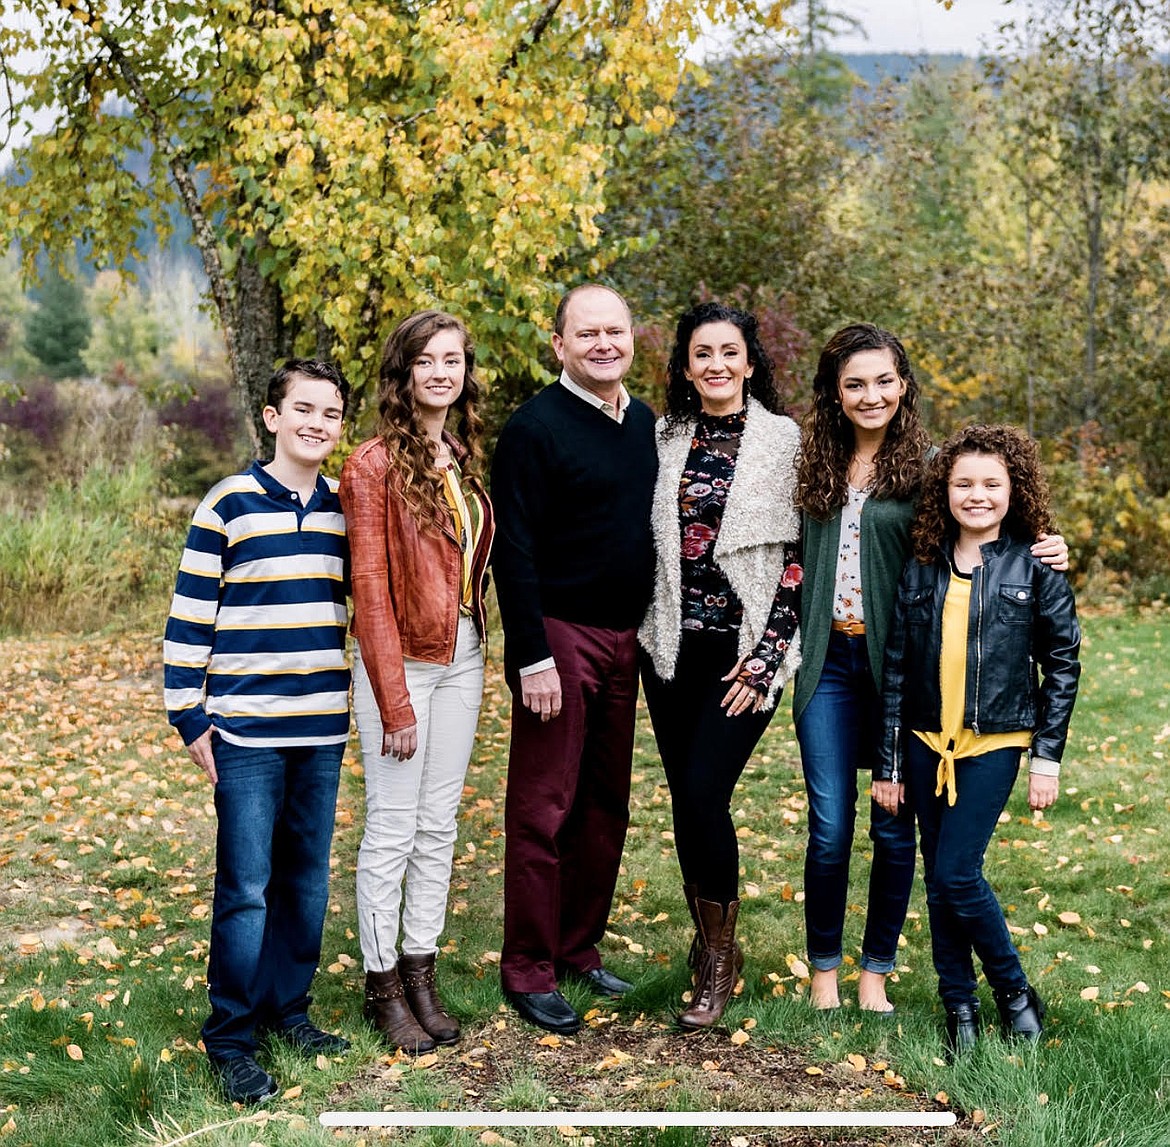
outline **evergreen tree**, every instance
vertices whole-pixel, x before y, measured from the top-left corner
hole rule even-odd
[[[75,283],[67,279],[57,269],[52,269],[46,275],[36,298],[36,304],[26,316],[24,336],[26,348],[44,366],[47,373],[54,378],[78,376],[86,372],[81,353],[89,342],[91,326],[82,289]]]

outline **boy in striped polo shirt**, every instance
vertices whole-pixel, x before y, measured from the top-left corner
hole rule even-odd
[[[211,1014],[201,1032],[213,1071],[230,1102],[259,1103],[277,1094],[277,1082],[255,1060],[257,1037],[265,1031],[308,1054],[343,1052],[348,1042],[309,1023],[309,987],[318,963],[328,892],[328,865],[341,759],[349,731],[345,524],[335,482],[318,471],[339,440],[349,386],[333,363],[294,359],[274,372],[262,416],[275,441],[274,458],[216,483],[196,510],[183,554],[164,640],[165,696],[168,718],[213,786],[218,821],[217,860],[208,973]]]

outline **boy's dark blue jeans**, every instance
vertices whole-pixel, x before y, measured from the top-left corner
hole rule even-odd
[[[904,740],[907,795],[917,817],[925,877],[934,966],[939,978],[940,995],[947,1009],[975,1000],[976,979],[971,953],[978,954],[989,985],[999,995],[1023,991],[1028,983],[1009,933],[1000,904],[983,874],[984,853],[1019,772],[1021,748],[1008,748],[956,761],[957,800],[954,806],[948,805],[945,793],[936,797],[938,755],[911,733]]]
[[[257,1028],[277,1030],[307,1018],[310,984],[318,963],[328,894],[329,858],[343,745],[284,748],[237,747],[214,734],[213,747],[218,777],[213,796],[218,818],[217,857],[208,974],[211,1013],[201,1032],[209,1057],[225,1059],[254,1052]]]

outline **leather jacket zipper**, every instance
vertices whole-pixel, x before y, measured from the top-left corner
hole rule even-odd
[[[973,731],[976,736],[980,736],[979,725],[979,701],[981,694],[982,651],[983,649],[982,630],[984,610],[984,586],[985,580],[982,567],[978,567],[976,572],[978,579],[978,584],[976,648],[976,690],[974,710]]]

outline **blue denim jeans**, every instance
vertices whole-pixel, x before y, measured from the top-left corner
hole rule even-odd
[[[809,804],[809,836],[804,876],[806,926],[809,961],[816,970],[832,970],[843,961],[843,931],[858,793],[857,772],[875,765],[880,736],[880,706],[870,668],[865,637],[833,632],[820,678],[796,728]],[[895,968],[898,938],[905,918],[915,869],[914,815],[905,804],[895,817],[870,800],[870,833],[873,849],[861,968],[884,974]]]
[[[978,954],[988,982],[998,996],[1025,990],[1028,984],[997,899],[982,871],[986,849],[1019,772],[1020,748],[1004,749],[956,761],[957,801],[949,806],[945,794],[935,796],[938,755],[912,734],[905,739],[907,796],[918,819],[924,868],[933,957],[942,1000],[948,1009],[975,1000],[976,981],[971,952]]]
[[[201,1031],[208,1056],[225,1059],[254,1052],[257,1030],[280,1029],[307,1017],[310,984],[317,966],[328,895],[329,857],[343,745],[284,748],[238,747],[213,734],[213,749],[218,776],[213,795],[218,818],[216,871],[208,973],[211,1014]]]

